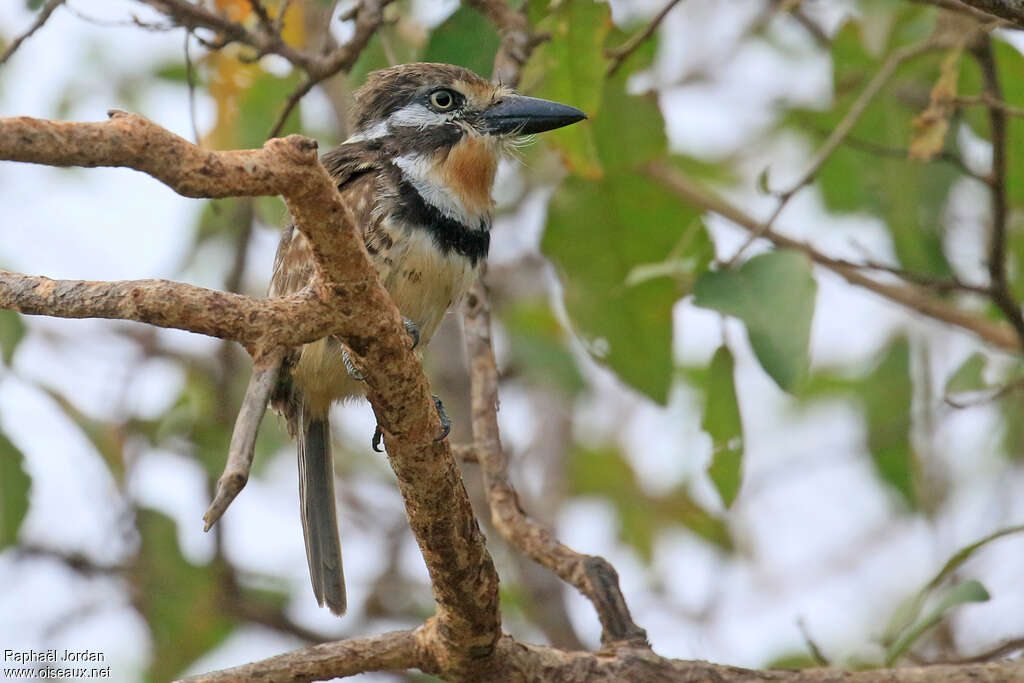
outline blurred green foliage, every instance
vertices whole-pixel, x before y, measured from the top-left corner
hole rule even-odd
[[[509,339],[506,368],[528,383],[558,392],[568,409],[589,390],[571,343],[575,331],[589,354],[641,396],[664,406],[681,377],[702,394],[701,426],[713,444],[707,472],[726,510],[710,511],[690,494],[690,479],[656,495],[648,491],[617,444],[573,444],[566,458],[567,494],[606,501],[616,514],[619,537],[649,563],[660,534],[683,527],[724,553],[736,552],[728,511],[743,493],[744,454],[747,450],[734,355],[739,339],[723,339],[705,369],[677,368],[673,344],[673,311],[682,299],[742,322],[761,369],[802,408],[818,400],[841,398],[861,409],[868,454],[878,480],[903,502],[899,509],[919,515],[931,512],[922,499],[919,455],[913,446],[914,399],[926,382],[911,360],[919,339],[897,335],[868,366],[812,369],[810,339],[818,292],[809,258],[798,251],[773,251],[721,265],[701,210],[683,201],[647,174],[650,162],[662,162],[718,189],[734,190],[745,173],[743,153],[709,162],[671,152],[656,94],[640,92],[634,76],[652,67],[660,47],[655,33],[609,78],[605,49],[625,43],[637,27],[616,27],[604,2],[529,0],[525,6],[534,29],[552,36],[535,50],[523,73],[521,91],[580,107],[590,119],[540,137],[519,172],[533,187],[552,184],[551,166],[559,168],[540,247],[559,272],[570,329],[566,329],[548,300],[505,301],[496,314]],[[928,105],[944,63],[955,65],[957,95],[978,96],[984,89],[976,58],[969,49],[936,49],[901,64],[818,174],[814,183],[830,213],[874,216],[884,225],[899,266],[924,276],[949,276],[955,273],[946,220],[951,187],[970,176],[960,164],[962,125],[984,140],[991,136],[985,107],[965,106],[951,116],[934,160],[908,161],[915,120]],[[237,622],[223,606],[226,568],[221,557],[200,568],[183,558],[173,522],[157,513],[141,509],[135,522],[143,541],[131,568],[138,607],[152,630],[154,654],[149,673],[153,681],[169,680],[227,637]],[[201,464],[212,486],[221,470],[247,373],[222,376],[222,365],[184,362],[185,384],[169,409],[156,419],[113,424],[91,417],[58,392],[49,392],[96,449],[120,486],[124,484],[126,443],[133,436],[151,446],[187,452]],[[862,0],[858,15],[846,18],[827,48],[832,64],[834,99],[823,109],[781,107],[775,132],[798,132],[815,148],[831,133],[893,52],[927,39],[937,27],[936,9],[904,2]],[[302,76],[295,71],[272,73],[246,53],[227,51],[195,59],[191,81],[216,103],[216,122],[203,143],[219,148],[260,147]],[[415,59],[456,63],[489,74],[500,39],[491,22],[464,5],[430,32],[413,24],[407,3],[394,3],[394,11],[339,86],[344,101],[372,70]],[[969,579],[950,586],[952,572],[999,533],[961,550],[926,587],[902,604],[882,638],[890,662],[905,654],[956,605],[987,599],[985,587]],[[1003,449],[1009,457],[1024,457],[1024,391],[999,391],[1024,377],[1024,366],[995,367],[987,354],[975,353],[939,383],[951,397],[988,393],[997,403]],[[198,213],[191,260],[209,242],[235,245],[258,221],[275,226],[285,218],[279,199],[213,200]],[[0,433],[0,549],[14,543],[27,510],[31,483],[20,452]],[[1024,156],[1014,153],[1024,138],[1024,117],[1011,117],[1009,178],[1011,277],[1016,297],[1024,296]],[[992,48],[1006,102],[1024,108],[1024,57],[996,35]],[[20,315],[0,310],[0,358],[9,366],[27,329]],[[289,442],[277,420],[263,422],[254,473]],[[152,78],[180,86],[190,79],[183,61],[170,61],[153,68]],[[515,584],[501,584],[508,613],[520,615],[526,596]],[[301,111],[296,107],[281,134],[303,133]],[[814,662],[803,655],[777,659],[776,666],[803,667]],[[279,608],[284,598],[272,591],[258,598]],[[768,168],[759,182],[766,191],[773,186]],[[80,93],[69,85],[65,107]]]
[[[211,566],[195,566],[183,557],[178,546],[176,526],[172,520],[155,511],[142,509],[137,512],[137,525],[143,542],[132,569],[132,579],[136,589],[137,605],[150,626],[154,650],[149,669],[149,679],[156,682],[173,680],[198,657],[224,640],[234,626],[234,621],[225,615],[219,603],[223,589],[221,582],[222,570],[216,563]]]
[[[734,379],[734,359],[728,347],[723,345],[715,353],[711,360],[702,427],[712,438],[712,458],[708,472],[725,505],[730,507],[735,500],[740,488],[743,451],[743,439],[742,424]]]
[[[4,434],[0,433],[0,550],[16,543],[19,529],[28,509],[31,481],[29,476],[24,470],[22,454]]]
[[[782,389],[791,392],[799,389],[808,372],[810,335],[817,287],[812,275],[810,261],[804,254],[791,251],[774,251],[753,257],[737,269],[705,272],[696,282],[694,304],[740,318],[745,323],[753,349],[763,368]]]
[[[14,311],[6,310],[0,310],[0,358],[4,365],[10,365],[17,347],[25,335],[26,329],[20,314]]]

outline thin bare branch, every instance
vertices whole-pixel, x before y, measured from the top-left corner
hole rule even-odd
[[[296,314],[317,309],[322,304],[309,292],[286,297],[262,300],[164,280],[146,280],[103,282],[55,280],[39,276],[29,276],[0,270],[0,307],[29,315],[44,315],[68,318],[94,318],[132,320],[162,327],[174,328],[235,341],[252,348],[282,344],[291,345],[319,339],[331,331],[332,325],[311,315],[296,320]]]
[[[775,221],[793,196],[813,181],[822,167],[837,148],[841,145],[875,97],[900,66],[909,60],[935,48],[938,44],[930,39],[901,48],[891,53],[877,73],[871,79],[843,117],[814,155],[806,170],[790,188],[778,194],[779,201],[771,216],[749,235],[747,239],[728,261],[727,265],[733,264],[752,243],[770,231]]]
[[[1019,302],[1015,300],[1008,281],[1006,248],[1008,212],[1007,197],[1007,151],[1008,145],[1007,114],[1002,108],[995,106],[988,107],[992,151],[991,190],[992,223],[988,251],[988,266],[991,288],[991,299],[1014,327],[1022,343],[1024,343],[1024,316]],[[982,72],[983,86],[986,98],[995,102],[1003,100],[995,59],[991,47],[991,40],[987,35],[973,50]]]
[[[233,429],[225,470],[217,482],[216,494],[203,517],[205,524],[204,531],[209,531],[220,518],[237,495],[247,483],[253,459],[257,434],[279,374],[285,349],[277,347],[256,360],[247,391]]]
[[[55,10],[64,3],[65,0],[48,0],[40,10],[33,24],[22,34],[13,40],[0,57],[0,66],[7,62],[14,53],[18,50],[21,45],[45,24]]]
[[[911,0],[919,4],[929,4],[950,11],[955,12],[969,16],[983,24],[990,24],[995,23],[1000,26],[1012,26],[1012,22],[1001,18],[994,14],[979,8],[973,6],[969,1],[955,0]]]
[[[300,683],[349,676],[371,671],[399,670],[413,668],[424,668],[425,657],[419,650],[416,631],[396,631],[375,636],[316,645],[237,667],[183,679],[183,683],[235,683],[258,680]]]
[[[464,308],[464,331],[470,368],[472,417],[475,456],[481,467],[493,525],[506,540],[537,563],[550,569],[591,601],[602,624],[602,642],[606,647],[616,643],[628,642],[635,646],[647,646],[646,631],[634,623],[618,584],[618,576],[614,569],[604,558],[580,554],[559,542],[552,532],[528,517],[520,507],[518,496],[508,476],[508,458],[502,447],[497,420],[498,374],[491,342],[490,304],[483,283],[478,280],[468,296]]]
[[[992,97],[991,94],[986,92],[976,96],[961,96],[954,98],[953,103],[960,107],[981,106],[998,109],[1004,112],[1007,116],[1018,117],[1024,117],[1024,108],[1013,106],[1000,99]]]
[[[603,55],[611,60],[606,72],[606,77],[610,77],[619,69],[626,59],[631,55],[647,40],[652,36],[665,18],[681,0],[669,0],[665,7],[648,23],[646,27],[632,36],[620,45],[613,48],[606,48]]]
[[[805,243],[783,236],[772,230],[763,231],[763,224],[736,207],[701,187],[684,174],[661,163],[653,163],[648,166],[649,174],[685,200],[704,210],[718,214],[751,233],[760,232],[760,236],[779,247],[798,250],[808,255],[812,261],[838,274],[847,281],[924,315],[971,332],[987,343],[1015,353],[1022,352],[1021,343],[1012,327],[1004,323],[995,322],[963,310],[948,302],[934,297],[915,287],[881,282],[865,275],[856,267],[847,262],[827,256]]]
[[[954,11],[968,14],[984,22],[991,22],[993,18],[1002,19],[1006,26],[1016,28],[1024,28],[1024,4],[1019,0],[914,0],[920,2],[924,2]]]
[[[518,83],[522,69],[537,46],[550,38],[549,34],[535,33],[531,30],[524,12],[513,9],[506,0],[466,0],[466,3],[485,15],[496,27],[501,37],[501,43],[494,64],[493,80],[514,88]]]

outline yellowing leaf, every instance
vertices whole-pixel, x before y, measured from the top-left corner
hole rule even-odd
[[[929,106],[913,120],[914,136],[911,141],[908,155],[911,160],[927,162],[932,160],[943,148],[945,139],[949,126],[949,119],[955,109],[954,98],[956,97],[961,49],[957,48],[950,51],[942,63],[939,77],[931,92]]]

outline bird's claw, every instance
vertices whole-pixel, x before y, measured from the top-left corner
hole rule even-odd
[[[403,317],[403,324],[407,332],[412,339],[412,348],[414,349],[419,345],[420,339],[420,335],[419,326],[411,319]]]
[[[451,430],[452,423],[445,410],[442,401],[436,394],[432,396],[439,419],[440,420],[441,432],[435,439],[435,441],[442,441],[448,436]]]
[[[444,408],[443,403],[437,395],[432,396],[437,414],[440,422],[441,430],[440,434],[434,439],[435,442],[444,440],[450,434],[452,423]],[[376,452],[382,452],[381,445],[383,438],[383,433],[379,425],[377,425],[371,441],[371,447]]]
[[[347,349],[342,346],[342,356],[343,362],[348,373],[352,378],[358,381],[364,381],[365,377],[359,369],[355,365]]]

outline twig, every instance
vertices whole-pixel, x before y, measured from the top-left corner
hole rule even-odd
[[[971,332],[988,343],[1015,353],[1022,352],[1022,345],[1013,328],[1005,324],[993,322],[960,309],[910,286],[889,284],[872,279],[847,262],[827,256],[806,243],[783,236],[768,229],[760,235],[779,247],[798,250],[808,255],[811,260],[843,277],[847,282],[867,289],[924,315]],[[696,184],[688,176],[659,162],[648,164],[647,169],[651,176],[685,200],[702,209],[718,214],[751,233],[761,230],[764,224]]]
[[[892,52],[882,66],[854,102],[842,119],[812,158],[806,170],[790,188],[778,194],[779,201],[771,216],[752,232],[730,259],[726,262],[726,266],[733,265],[752,243],[770,231],[775,221],[793,196],[803,188],[812,182],[824,164],[849,134],[874,98],[891,77],[898,67],[907,61],[936,47],[937,43],[932,40],[927,40],[905,47]]]
[[[215,496],[203,517],[205,524],[204,531],[209,531],[220,518],[234,499],[246,484],[250,473],[258,430],[279,374],[285,349],[277,347],[256,360],[244,400],[235,422],[225,468],[218,482]]]
[[[519,81],[521,71],[536,47],[550,38],[549,34],[533,32],[528,23],[525,13],[525,4],[523,11],[514,10],[506,0],[466,0],[466,4],[470,5],[483,14],[495,25],[501,38],[501,43],[494,63],[493,80],[511,87],[516,87]]]
[[[668,14],[681,0],[669,0],[665,7],[649,22],[645,28],[634,35],[618,46],[604,49],[604,56],[612,60],[606,71],[606,77],[611,77],[621,66],[627,58],[631,55],[647,40],[651,37]]]
[[[231,683],[254,680],[303,682],[316,681],[355,675],[366,672],[425,667],[426,653],[419,652],[416,631],[398,631],[375,636],[316,645],[237,667],[183,679],[183,683]]]
[[[909,156],[909,149],[889,146],[850,135],[844,139],[842,144],[848,148],[866,152],[876,155],[900,159],[906,161]],[[969,168],[961,156],[949,150],[944,149],[934,156],[934,160],[948,163],[965,175],[988,185],[991,181],[990,177],[976,172]],[[807,126],[823,137],[829,133],[821,128]]]
[[[1011,292],[1007,274],[1006,253],[1008,209],[1007,204],[1007,156],[1008,136],[1006,111],[991,105],[988,109],[992,150],[991,190],[992,224],[989,244],[988,267],[992,290],[990,295],[993,302],[1004,314],[1016,330],[1020,340],[1024,344],[1024,316],[1021,312],[1020,303],[1015,300]],[[972,50],[981,70],[985,95],[992,101],[1002,101],[1002,96],[995,59],[991,49],[991,39],[987,36]]]
[[[1015,638],[1002,643],[999,645],[975,655],[957,659],[943,661],[942,664],[967,664],[985,662],[999,659],[1020,650],[1024,650],[1024,638]]]
[[[48,0],[45,5],[41,8],[33,24],[22,34],[13,40],[0,57],[0,66],[7,62],[10,57],[14,54],[24,41],[30,37],[44,25],[51,15],[66,0]]]
[[[976,3],[964,2],[960,0],[911,0],[920,4],[929,4],[950,11],[968,15],[983,24],[997,23],[1000,27],[1004,26],[1011,27],[1013,22],[998,16],[979,7],[971,6],[973,4],[980,5],[984,3]]]
[[[814,661],[820,666],[829,666],[830,662],[824,655],[815,641],[810,634],[806,622],[803,617],[797,618],[797,625]]]
[[[1024,389],[1024,378],[1020,378],[995,389],[990,391],[983,396],[969,400],[958,400],[948,395],[944,396],[944,402],[951,407],[957,409],[966,409],[991,403],[1011,394]]]
[[[1024,28],[1024,7],[1019,0],[923,0],[931,4],[936,5],[950,10],[968,13],[983,22],[991,22],[994,16],[1005,21],[1001,22],[1011,28]]]
[[[999,109],[1009,116],[1016,117],[1024,117],[1024,108],[1013,106],[1002,100],[992,97],[990,93],[982,93],[984,94],[973,96],[959,96],[953,99],[953,103],[959,107],[982,106]]]
[[[604,558],[577,553],[557,540],[550,530],[527,517],[520,507],[517,494],[508,476],[508,458],[501,445],[497,419],[497,396],[498,376],[490,335],[490,306],[483,283],[478,281],[471,290],[464,307],[464,331],[470,368],[471,388],[472,422],[475,452],[481,467],[493,525],[506,540],[536,562],[550,569],[591,601],[602,624],[602,643],[606,646],[627,641],[635,646],[646,646],[646,632],[634,623],[618,585],[618,578],[614,569]]]
[[[262,28],[270,33],[276,33],[275,25],[268,13],[266,8],[263,4],[261,0],[248,0],[253,13],[255,13]]]
[[[325,56],[320,57],[315,70],[306,68],[307,79],[290,94],[283,108],[268,134],[268,138],[276,137],[284,127],[288,118],[301,99],[322,81],[342,71],[346,71],[352,67],[378,28],[383,22],[383,9],[394,0],[362,0],[355,6],[355,17],[356,27],[352,38],[345,44],[337,47]]]
[[[268,139],[277,137],[280,134],[286,123],[288,118],[303,97],[310,92],[319,81],[309,78],[301,83],[288,97],[285,104],[267,135]]]
[[[188,105],[190,121],[193,134],[194,141],[196,145],[200,145],[200,136],[197,125],[196,104],[195,90],[196,90],[194,65],[192,61],[190,50],[190,45],[193,33],[186,29],[184,41],[184,56],[186,71],[186,77],[188,92]]]

